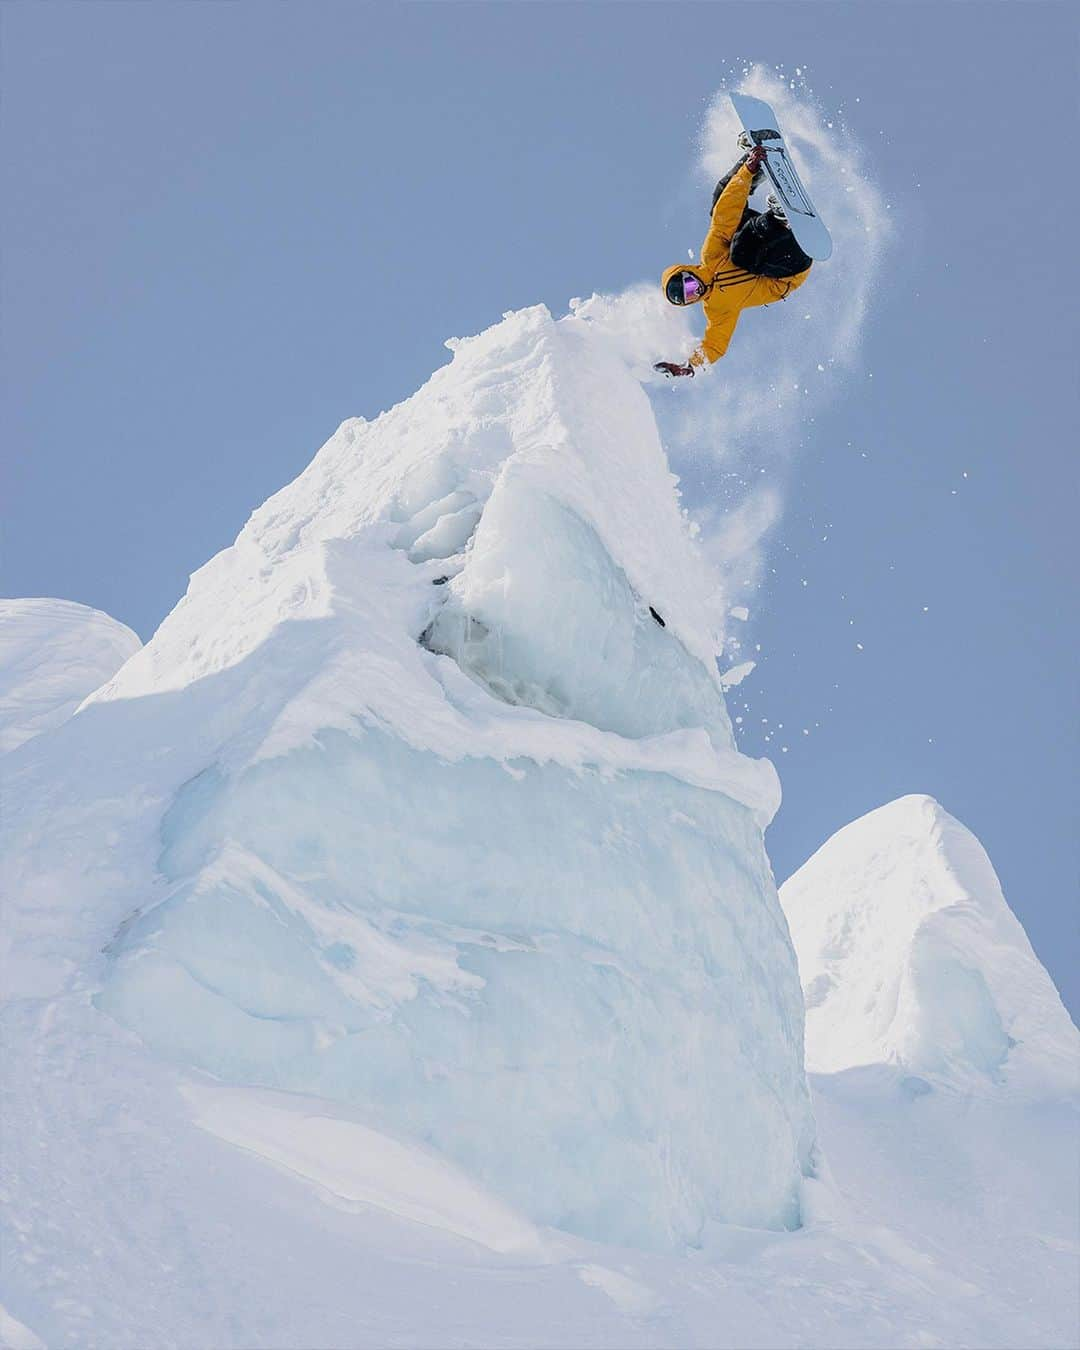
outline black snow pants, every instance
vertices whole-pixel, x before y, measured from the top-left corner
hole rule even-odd
[[[757,275],[780,279],[796,275],[810,266],[812,261],[802,250],[786,225],[776,219],[768,212],[759,212],[748,205],[745,209],[732,241],[731,258],[735,264]],[[714,191],[712,204],[713,208],[727,184],[746,160],[745,154],[718,182]],[[760,169],[755,173],[751,186],[751,193],[759,186],[765,173]]]

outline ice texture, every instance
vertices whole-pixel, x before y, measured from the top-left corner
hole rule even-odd
[[[814,1073],[834,1073],[863,1065],[890,1064],[930,1083],[943,1083],[975,1091],[997,1087],[1027,1096],[1073,1097],[1080,1086],[1080,1038],[1052,982],[1007,903],[988,856],[976,837],[929,796],[909,795],[873,811],[836,832],[781,888],[781,897],[797,951],[806,1004],[807,1067]]]
[[[64,722],[92,692],[112,676],[142,644],[133,631],[101,611],[77,603],[51,598],[0,599],[0,753],[11,750],[37,735]]]
[[[141,750],[113,773],[110,825],[153,866],[139,894],[130,877],[64,935],[62,868],[34,883],[48,898],[25,923],[33,954],[60,979],[111,911],[97,1003],[159,1052],[233,1083],[304,1093],[360,1111],[371,1127],[432,1149],[533,1220],[591,1237],[661,1249],[699,1241],[710,1221],[779,1229],[799,1226],[802,1180],[814,1165],[814,1129],[803,1065],[801,989],[761,834],[779,800],[774,769],[735,750],[716,663],[728,602],[688,530],[645,393],[603,335],[575,316],[557,322],[536,306],[454,346],[454,359],[409,400],[372,422],[346,422],[301,476],[255,513],[234,545],[207,563],[157,634],[86,706],[113,742]]]

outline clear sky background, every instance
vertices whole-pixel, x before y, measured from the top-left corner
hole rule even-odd
[[[706,103],[735,59],[803,67],[825,110],[843,105],[898,222],[856,371],[802,439],[749,636],[763,647],[761,665],[740,692],[744,749],[776,758],[786,795],[768,844],[780,880],[843,823],[905,792],[930,792],[980,836],[1028,933],[1075,1015],[1080,1006],[1076,845],[1077,195],[1067,147],[1077,139],[1077,23],[1069,7],[1037,3],[556,4],[110,3],[0,5],[5,594],[62,596],[107,610],[148,638],[204,560],[232,541],[251,510],[298,472],[342,419],[391,407],[449,359],[443,339],[482,330],[509,309],[542,301],[561,314],[568,299],[654,276],[701,234],[700,189],[690,186],[695,139]]]

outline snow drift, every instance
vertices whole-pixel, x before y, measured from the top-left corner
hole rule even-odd
[[[781,897],[798,955],[807,1011],[807,1065],[812,1072],[833,1073],[857,1066],[887,1063],[924,1079],[977,1091],[998,1084],[1029,1095],[1068,1096],[1079,1088],[1080,1038],[1054,986],[1005,899],[990,860],[976,838],[933,799],[914,794],[885,805],[841,829],[782,886]]]
[[[801,1179],[811,1166],[813,1128],[802,1060],[802,1013],[795,961],[761,838],[779,796],[773,768],[736,752],[715,666],[725,599],[690,537],[645,394],[610,347],[573,316],[557,323],[539,306],[455,346],[454,358],[418,394],[373,422],[347,421],[299,478],[256,512],[235,543],[194,575],[187,595],[153,638],[57,737],[53,752],[83,767],[62,786],[54,762],[26,754],[11,881],[21,900],[15,947],[23,979],[39,994],[87,978],[99,1004],[160,1053],[231,1082],[301,1092],[361,1109],[370,1127],[435,1149],[536,1220],[590,1236],[660,1248],[698,1239],[710,1219],[779,1229],[799,1224]]]
[[[47,598],[0,600],[0,753],[10,750],[69,718],[88,695],[109,679],[142,644],[134,632],[105,613],[73,602]]]

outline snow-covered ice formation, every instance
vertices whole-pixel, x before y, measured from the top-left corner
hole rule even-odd
[[[836,832],[782,887],[781,897],[797,951],[807,1010],[807,1065],[812,1072],[833,1073],[857,1066],[889,1064],[933,1082],[960,1084],[973,1091],[997,1083],[1021,1092],[1057,1096],[1080,1090],[1077,1033],[1054,986],[1007,903],[989,858],[975,836],[930,797],[912,794],[873,811]]]
[[[162,1054],[231,1082],[309,1094],[365,1111],[370,1126],[432,1147],[534,1220],[593,1237],[661,1248],[698,1241],[710,1221],[795,1228],[813,1149],[797,968],[761,838],[779,796],[774,770],[735,751],[715,658],[727,605],[688,531],[645,394],[607,342],[579,317],[556,322],[538,306],[464,342],[418,394],[373,422],[347,421],[301,476],[256,512],[234,545],[208,562],[153,639],[92,699],[51,752],[80,766],[58,794],[55,760],[24,758],[11,871],[21,901],[14,937],[21,974],[40,993],[83,975],[101,1007]]]
[[[69,718],[87,696],[112,676],[141,645],[136,633],[104,613],[77,603],[48,598],[0,599],[0,753],[10,750]]]
[[[257,511],[235,545],[208,563],[154,639],[64,721],[4,756],[4,1149],[0,1151],[0,1337],[15,1345],[377,1346],[388,1343],[595,1346],[1062,1346],[1077,1341],[1077,1036],[974,839],[928,798],[906,798],[840,831],[782,890],[808,996],[813,1116],[802,1064],[802,1005],[794,953],[760,837],[778,798],[774,772],[734,751],[715,656],[728,603],[692,544],[643,394],[585,309],[566,321],[530,309],[465,343],[419,394],[373,423],[347,422],[300,478]]]

